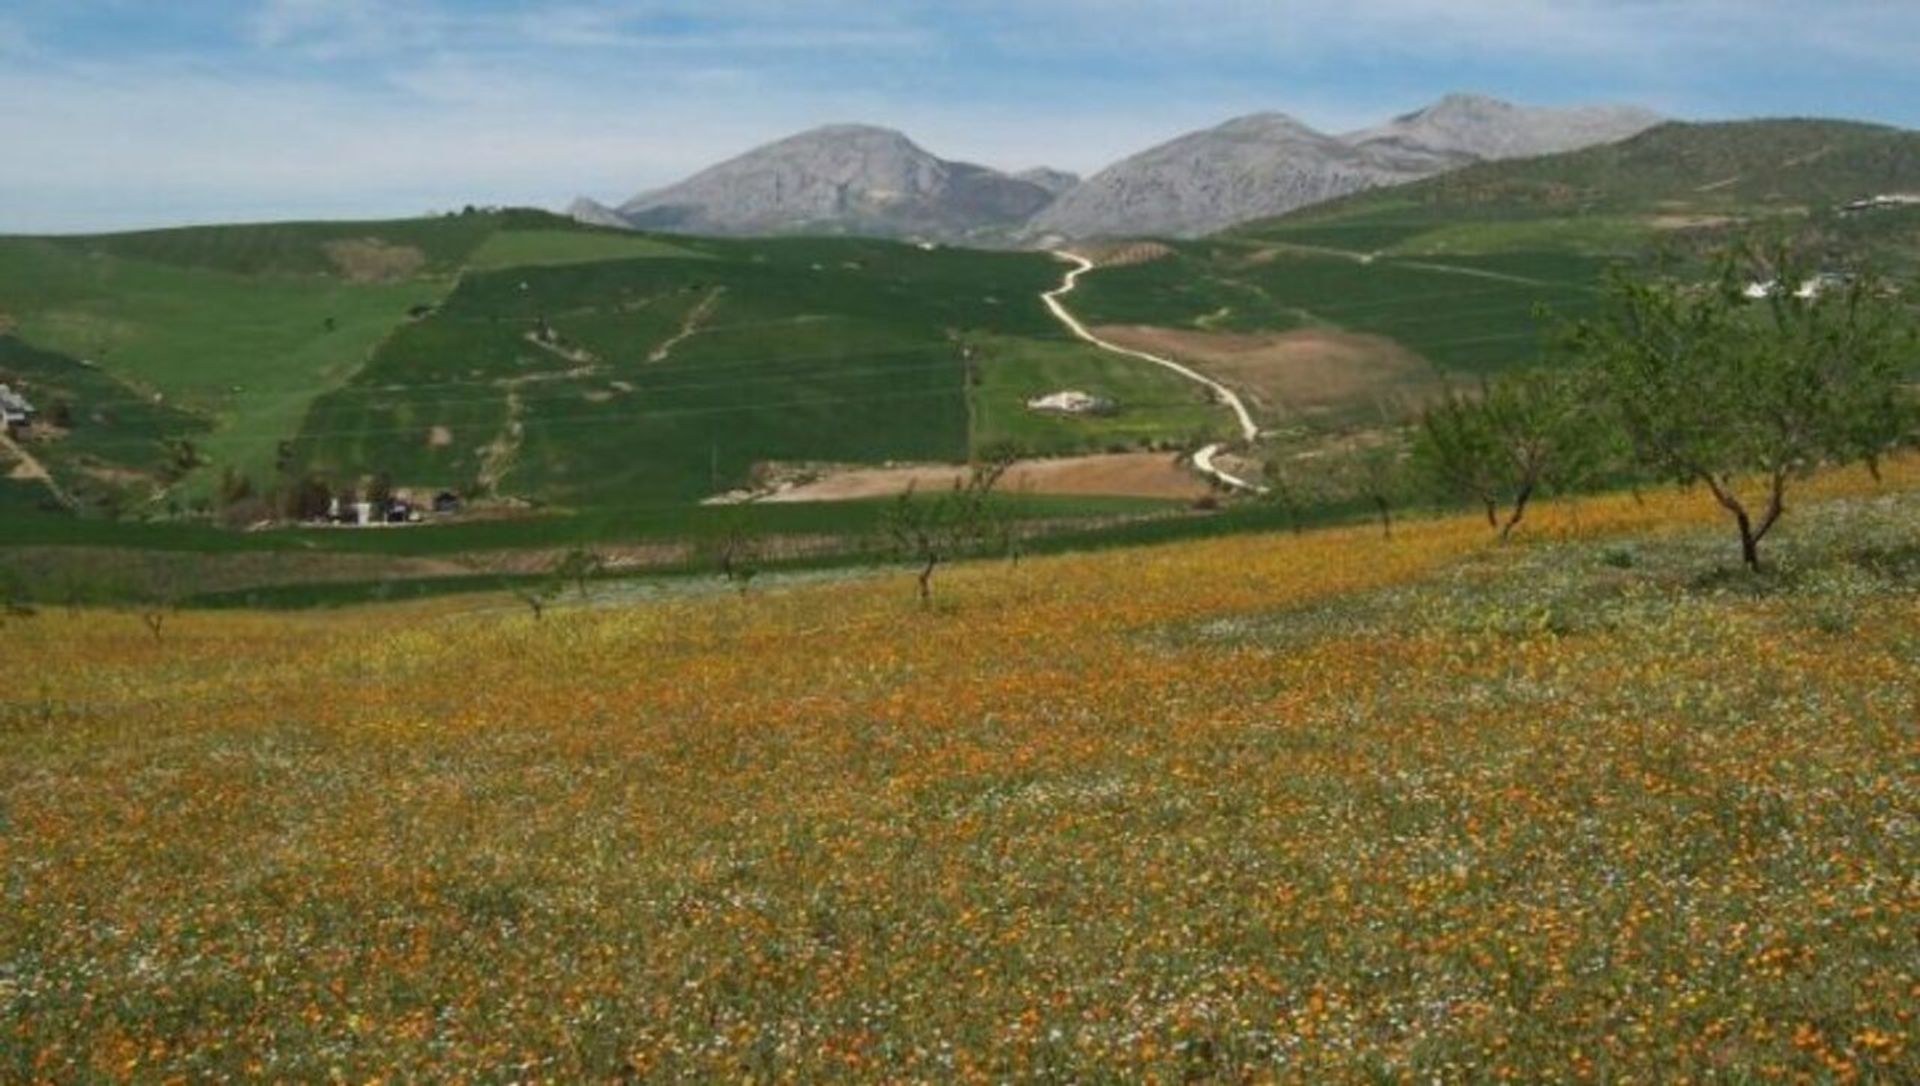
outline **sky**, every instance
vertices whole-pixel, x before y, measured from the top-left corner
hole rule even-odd
[[[1532,104],[1626,101],[1684,119],[1828,115],[1920,127],[1919,0],[660,0],[0,0],[0,232],[71,232],[202,222],[413,215],[472,203],[561,207],[578,194],[616,202],[764,142],[818,124],[860,121],[899,128],[936,154],[1011,169],[1045,165],[1088,173],[1159,141],[1245,113],[1279,109],[1332,132],[1363,127],[1461,90]]]

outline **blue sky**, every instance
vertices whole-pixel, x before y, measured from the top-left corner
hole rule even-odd
[[[66,231],[204,221],[409,214],[473,202],[559,206],[578,193],[615,201],[762,142],[820,122],[863,121],[900,127],[934,152],[1012,169],[1047,164],[1087,172],[1177,133],[1257,110],[1280,109],[1332,131],[1362,127],[1460,89],[1531,103],[1634,101],[1682,118],[1800,115],[1844,116],[1920,127],[1920,0],[1263,0],[405,0],[0,0],[0,231]]]

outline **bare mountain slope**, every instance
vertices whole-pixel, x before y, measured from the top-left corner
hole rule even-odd
[[[1653,113],[1630,107],[1531,108],[1479,96],[1451,95],[1425,109],[1343,137],[1320,132],[1282,113],[1260,113],[1179,137],[1112,165],[1084,182],[1064,170],[1036,169],[1016,175],[937,157],[894,130],[860,125],[822,127],[770,144],[612,208],[583,198],[570,209],[575,218],[595,224],[702,234],[853,234],[992,244],[1143,235],[1196,236],[1376,187],[1412,181],[1489,160],[1549,154],[1624,139],[1658,122]]]
[[[1344,141],[1363,150],[1415,159],[1424,154],[1442,169],[1474,161],[1511,159],[1558,153],[1625,139],[1662,122],[1662,117],[1641,107],[1602,105],[1556,108],[1525,107],[1482,96],[1455,93],[1424,109],[1397,117],[1383,125],[1344,136]]]
[[[1235,119],[1217,127],[1185,135],[1119,162],[1070,191],[1032,220],[1029,235],[1080,238],[1130,234],[1201,235],[1249,219],[1278,213],[1363,189],[1422,177],[1431,170],[1412,168],[1385,156],[1358,149],[1280,113],[1262,113]]]
[[[1178,138],[1107,168],[1036,215],[1027,232],[1032,239],[1145,235],[1197,236],[1372,188],[1420,179],[1483,161],[1552,153],[1625,139],[1659,122],[1657,115],[1632,107],[1530,108],[1472,95],[1450,95],[1428,108],[1399,117],[1382,126],[1339,137],[1324,135],[1283,114],[1257,114]]]
[[[617,208],[619,220],[641,229],[724,235],[808,233],[908,236],[963,240],[1003,233],[1019,225],[1054,198],[1047,186],[974,165],[944,160],[925,151],[899,132],[870,126],[838,125],[811,130],[760,148],[706,170],[678,184],[638,196]]]

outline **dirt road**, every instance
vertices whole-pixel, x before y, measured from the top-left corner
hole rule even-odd
[[[73,500],[57,483],[44,465],[13,440],[4,430],[0,430],[0,450],[10,455],[17,463],[10,473],[10,478],[42,482],[57,500],[70,509],[74,506]]]
[[[1076,254],[1055,250],[1055,257],[1074,265],[1060,286],[1041,295],[1043,301],[1056,318],[1076,337],[1109,352],[1145,361],[1170,370],[1209,389],[1217,401],[1226,405],[1235,415],[1243,438],[1251,443],[1258,438],[1259,429],[1241,398],[1226,386],[1178,362],[1161,356],[1116,345],[1097,336],[1078,320],[1066,307],[1062,299],[1076,288],[1080,277],[1095,267],[1093,262]],[[1192,458],[1196,469],[1232,489],[1260,492],[1265,488],[1220,469],[1214,462],[1223,449],[1223,444],[1215,443],[1198,450]]]

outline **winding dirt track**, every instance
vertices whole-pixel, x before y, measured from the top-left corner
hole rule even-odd
[[[1120,346],[1105,340],[1094,334],[1067,309],[1062,299],[1076,288],[1080,277],[1095,268],[1095,264],[1084,257],[1066,251],[1053,251],[1056,257],[1074,265],[1060,286],[1041,295],[1043,301],[1056,318],[1076,337],[1109,352],[1145,361],[1170,370],[1209,389],[1218,401],[1229,407],[1235,415],[1244,440],[1251,442],[1258,438],[1259,429],[1241,398],[1226,386],[1176,361],[1157,355]],[[1216,465],[1215,459],[1224,449],[1223,443],[1213,443],[1195,452],[1191,461],[1196,469],[1232,489],[1261,492],[1264,488],[1225,471]]]
[[[12,478],[41,482],[62,505],[72,508],[75,502],[58,484],[51,474],[40,461],[12,439],[4,429],[0,429],[0,450],[10,454],[17,462]]]

